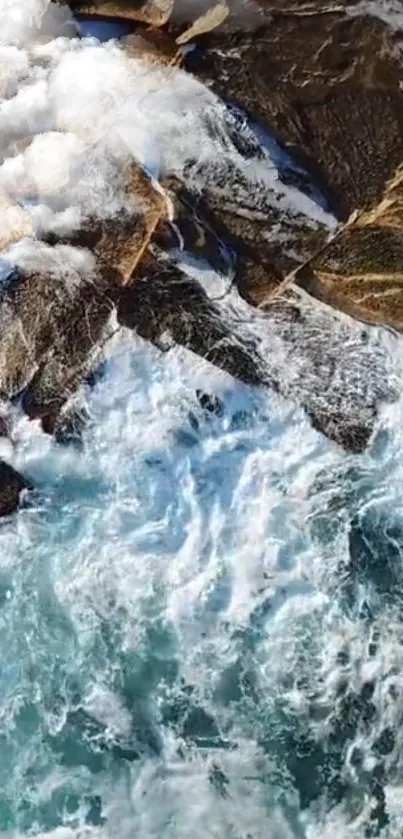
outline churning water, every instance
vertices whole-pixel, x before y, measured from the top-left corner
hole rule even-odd
[[[5,453],[38,487],[33,501],[0,527],[0,835],[7,837],[41,836],[51,839],[190,839],[362,839],[376,836],[399,839],[403,832],[403,457],[403,399],[383,414],[373,446],[363,456],[348,456],[313,430],[301,411],[272,393],[246,388],[183,349],[163,353],[123,331],[110,347],[103,373],[93,390],[82,394],[90,417],[81,445],[59,446],[20,415],[14,417],[14,449],[4,442]],[[49,121],[41,68],[30,71],[26,42],[39,22],[27,19],[27,6],[41,18],[48,4],[34,0],[20,5],[26,16],[18,18],[18,0],[0,0],[10,46],[11,89],[6,100],[9,118],[27,107],[27,77],[40,98],[42,118]],[[68,49],[61,38],[51,46],[58,59]],[[402,355],[400,342],[387,338],[398,362]]]

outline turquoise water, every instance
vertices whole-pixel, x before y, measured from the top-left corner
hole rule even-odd
[[[296,837],[399,836],[401,791],[400,732],[402,640],[401,597],[402,496],[400,441],[386,429],[398,421],[400,405],[384,421],[388,441],[362,457],[348,457],[313,431],[301,413],[274,396],[246,389],[183,350],[162,354],[129,336],[117,340],[103,377],[87,397],[91,419],[81,448],[57,446],[22,418],[15,417],[16,461],[39,487],[35,501],[0,528],[0,738],[0,829],[5,835],[186,837]],[[217,414],[202,408],[194,391],[210,389],[222,401]]]
[[[0,441],[0,453],[33,480],[37,492],[12,519],[0,522],[0,836],[58,839],[268,839],[400,839],[403,831],[402,744],[403,683],[402,562],[403,530],[402,399],[383,409],[369,450],[351,457],[315,431],[294,401],[309,404],[313,394],[328,407],[361,417],[379,389],[401,392],[402,341],[342,320],[330,322],[324,310],[304,300],[305,319],[295,323],[269,320],[229,292],[230,281],[182,253],[182,267],[197,276],[242,339],[256,341],[270,373],[294,402],[268,391],[248,389],[186,351],[174,348],[165,354],[122,331],[107,346],[106,364],[94,388],[80,395],[89,418],[81,443],[59,446],[14,409],[11,432],[15,443]],[[302,213],[330,228],[335,222],[313,192],[311,198],[281,181],[279,151],[265,140],[266,153],[244,166],[230,139],[224,106],[192,78],[128,62],[118,46],[68,38],[46,0],[0,0],[4,85],[0,107],[1,145],[0,186],[27,209],[37,228],[59,232],[78,224],[81,212],[114,213],[121,207],[112,180],[130,155],[136,155],[152,172],[179,171],[193,155],[208,179],[223,171],[241,171],[240,187],[277,207],[296,224]],[[44,248],[36,242],[17,244],[8,260],[53,270],[55,283],[63,281],[66,260],[91,267],[82,254]],[[36,42],[45,20],[54,40]]]

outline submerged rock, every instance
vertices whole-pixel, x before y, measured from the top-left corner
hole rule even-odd
[[[8,516],[16,510],[19,506],[21,493],[25,490],[33,489],[31,483],[5,461],[0,460],[0,517]]]

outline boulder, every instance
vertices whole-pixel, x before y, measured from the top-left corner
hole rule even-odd
[[[0,459],[0,517],[8,516],[18,508],[20,500],[20,496],[23,491],[32,489],[31,484],[18,472],[14,468],[4,461]]]
[[[145,258],[139,265],[132,285],[120,293],[117,306],[117,316],[121,324],[136,331],[141,337],[154,343],[158,346],[163,346],[163,339],[182,345],[248,384],[259,385],[263,381],[259,366],[259,357],[254,347],[237,335],[232,324],[226,323],[217,306],[212,303],[199,283],[188,276],[162,254],[157,255],[149,250]]]
[[[363,321],[390,327],[399,331],[403,331],[403,169],[399,169],[386,188],[381,201],[372,209],[356,215],[324,248],[296,273],[295,282],[310,294],[333,307]]]
[[[78,231],[63,239],[49,234],[47,242],[27,241],[8,253],[8,259],[17,261],[17,275],[2,286],[0,300],[0,392],[8,399],[23,392],[23,405],[30,418],[40,418],[47,431],[54,429],[61,407],[88,375],[97,361],[99,348],[108,335],[110,317],[118,288],[129,281],[160,217],[167,207],[163,193],[155,189],[147,175],[134,162],[124,174],[124,181],[134,201],[132,212],[124,212],[112,219],[88,219]]]
[[[340,4],[304,3],[261,0],[262,17],[248,29],[234,14],[218,29],[198,39],[197,48],[185,55],[185,67],[207,83],[224,99],[240,106],[256,121],[275,134],[281,146],[317,179],[337,216],[345,220],[353,210],[374,205],[380,198],[387,182],[403,159],[403,70],[399,49],[403,36],[393,31],[387,24],[373,17],[353,14],[349,6],[340,11]]]
[[[73,12],[83,14],[104,17],[122,18],[155,26],[163,26],[168,20],[172,11],[174,0],[69,0],[69,4]]]

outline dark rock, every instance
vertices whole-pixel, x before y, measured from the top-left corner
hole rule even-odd
[[[72,444],[80,447],[82,443],[82,434],[89,419],[89,416],[85,409],[72,406],[66,410],[63,410],[58,416],[55,424],[53,430],[54,437],[57,443],[61,445]]]
[[[301,311],[298,318],[294,316],[295,303],[288,308],[282,304],[278,312],[270,308],[262,318],[268,333],[273,330],[284,338],[286,351],[291,359],[272,359],[253,330],[248,328],[253,319],[245,311],[241,324],[224,301],[212,301],[198,282],[188,277],[171,261],[155,251],[149,253],[138,268],[133,285],[121,291],[117,304],[118,319],[121,324],[134,329],[144,338],[160,346],[162,340],[183,345],[247,384],[272,387],[304,407],[316,428],[350,451],[361,452],[372,435],[379,400],[392,396],[383,371],[382,355],[372,360],[371,378],[363,381],[362,368],[371,349],[366,343],[349,346],[351,337],[348,328],[335,324],[332,317],[317,317],[316,313]],[[292,369],[292,353],[296,354],[300,372]]]
[[[217,396],[211,395],[200,390],[196,390],[196,395],[200,405],[204,410],[211,414],[215,414],[217,416],[222,416],[224,412],[224,406],[220,399]]]
[[[231,274],[235,268],[234,252],[228,247],[230,239],[228,232],[218,222],[208,205],[199,194],[187,188],[184,183],[172,177],[165,180],[163,185],[168,192],[173,203],[175,216],[175,229],[180,233],[183,243],[183,249],[200,259],[206,262],[218,273],[226,276]],[[168,244],[169,250],[169,242],[162,240],[163,231],[160,232],[161,244]],[[153,239],[158,246],[158,233]]]
[[[229,779],[217,763],[213,762],[209,771],[208,775],[209,781],[218,793],[222,798],[227,798],[229,795],[228,789],[229,783]]]
[[[205,741],[205,740],[214,741],[220,738],[219,730],[212,716],[205,711],[201,706],[195,706],[190,709],[185,718],[183,726],[183,737],[196,741],[200,740]]]
[[[399,169],[395,174],[394,180],[389,183],[380,202],[370,210],[360,214],[317,254],[310,263],[299,270],[296,275],[296,282],[310,294],[330,305],[366,322],[380,324],[403,331],[403,212],[402,208],[403,190],[403,170]]]
[[[400,86],[403,74],[397,47],[400,38],[376,18],[349,15],[339,10],[315,13],[316,4],[299,9],[297,4],[287,4],[285,13],[283,3],[260,3],[271,12],[267,24],[262,16],[260,27],[249,30],[238,23],[235,15],[221,28],[200,39],[200,49],[189,52],[185,59],[185,67],[208,82],[218,94],[240,106],[269,130],[274,131],[280,142],[304,168],[315,176],[340,218],[346,218],[355,208],[372,206],[381,196],[385,185],[403,158],[402,92]]]
[[[89,358],[91,353],[104,336],[112,309],[113,303],[99,277],[97,282],[78,280],[71,291],[68,286],[69,276],[63,289],[62,283],[55,294],[55,281],[52,275],[26,275],[15,289],[12,300],[6,301],[13,311],[18,335],[12,332],[0,339],[0,344],[7,354],[0,376],[11,393],[25,385],[22,402],[25,411],[31,419],[41,418],[46,433],[53,433],[61,408],[82,382],[89,369]],[[34,305],[36,309],[36,319],[30,316]],[[36,362],[37,371],[30,374]]]
[[[133,328],[144,338],[157,344],[164,333],[168,332],[176,343],[183,345],[248,384],[257,385],[262,383],[258,356],[249,348],[243,345],[242,341],[223,319],[218,308],[212,303],[200,285],[188,277],[169,261],[153,258],[150,252],[137,269],[135,284],[121,292],[117,306],[118,321],[127,328]]]
[[[30,264],[38,262],[38,271],[19,265],[16,279],[1,287],[0,306],[0,391],[10,399],[21,393],[23,406],[30,419],[41,419],[44,430],[50,434],[56,429],[60,412],[65,403],[96,367],[96,354],[108,336],[108,326],[118,287],[128,282],[166,206],[164,196],[154,189],[149,177],[136,163],[131,163],[117,176],[116,190],[124,195],[126,191],[138,199],[134,213],[122,212],[112,219],[86,219],[80,229],[63,238],[48,234],[46,243],[31,242]],[[86,261],[84,249],[91,251],[95,259]]]
[[[73,767],[84,766],[94,773],[102,772],[109,758],[118,761],[122,760],[131,762],[140,758],[140,752],[129,744],[121,743],[118,738],[111,737],[106,725],[102,723],[81,707],[69,711],[62,729],[56,734],[48,735],[49,744],[53,750],[59,754],[62,765]]]
[[[334,412],[330,406],[323,410],[319,409],[312,411],[308,405],[307,410],[313,427],[320,431],[324,431],[328,436],[344,448],[353,453],[358,454],[364,451],[367,447],[373,432],[374,423],[376,418],[376,410],[375,405],[372,410],[372,416],[367,413],[363,416],[358,413],[352,416]]]
[[[18,508],[21,494],[25,490],[30,490],[33,488],[29,481],[4,461],[0,460],[0,517],[8,516]]]
[[[5,438],[9,436],[9,425],[7,419],[4,415],[0,415],[0,437]]]
[[[385,512],[380,513],[372,509],[368,509],[364,514],[355,516],[351,523],[349,534],[349,543],[350,561],[347,571],[346,588],[350,593],[350,598],[354,603],[356,587],[363,586],[368,592],[368,597],[400,598],[402,566],[403,538],[403,531],[400,525],[390,520]]]
[[[223,224],[242,241],[237,278],[239,291],[250,303],[267,304],[284,276],[303,264],[296,276],[297,284],[322,301],[364,321],[403,329],[402,207],[403,116],[403,64],[401,60],[402,32],[396,32],[379,18],[353,13],[353,2],[348,12],[328,5],[325,12],[314,0],[309,4],[260,1],[262,15],[259,24],[249,29],[239,25],[235,15],[220,29],[200,39],[199,48],[186,55],[185,66],[207,82],[219,95],[243,108],[254,121],[276,136],[279,146],[320,185],[338,219],[347,220],[354,210],[365,211],[326,246],[320,228],[309,231],[309,224],[299,230],[296,217],[280,221],[281,241],[265,242],[277,221],[274,208],[267,210],[264,223],[242,221],[237,210],[229,209],[207,189],[208,197]],[[365,432],[361,442],[353,443],[357,451],[365,445]],[[286,182],[288,173],[280,170],[279,176]],[[300,175],[297,184],[303,190]]]

